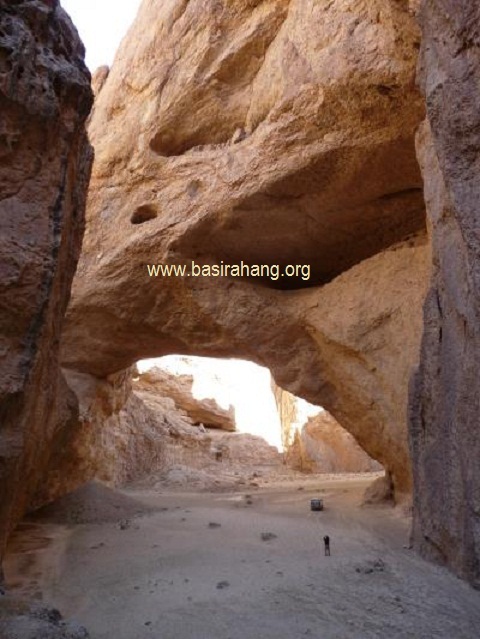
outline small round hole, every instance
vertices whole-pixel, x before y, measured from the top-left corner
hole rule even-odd
[[[148,221],[157,218],[157,213],[153,206],[146,204],[138,207],[131,217],[131,224],[141,224]]]

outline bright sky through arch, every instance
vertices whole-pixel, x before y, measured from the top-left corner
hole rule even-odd
[[[141,0],[60,0],[60,3],[72,19],[86,48],[86,62],[92,73],[100,66],[105,65],[111,66],[117,49],[122,39],[136,16]]]

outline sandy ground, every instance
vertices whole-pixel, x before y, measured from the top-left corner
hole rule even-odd
[[[480,594],[443,569],[426,563],[407,548],[409,522],[396,511],[388,507],[360,508],[361,497],[371,478],[316,478],[306,481],[293,481],[235,492],[188,492],[179,489],[113,491],[93,485],[45,510],[40,518],[27,524],[14,536],[6,570],[11,587],[41,598],[87,627],[93,639],[291,639],[306,637],[318,639],[436,639],[478,639],[480,635]],[[318,514],[310,512],[310,498],[323,497],[326,509]],[[323,556],[323,534],[331,536],[331,557]],[[273,533],[275,537],[262,541],[262,533]]]

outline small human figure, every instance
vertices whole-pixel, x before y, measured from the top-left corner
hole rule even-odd
[[[324,541],[325,556],[330,556],[330,539],[328,535],[325,535],[323,539]]]

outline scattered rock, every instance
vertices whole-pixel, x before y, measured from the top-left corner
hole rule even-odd
[[[216,586],[217,589],[224,589],[230,586],[230,583],[227,581],[220,581],[222,582],[218,582]]]
[[[44,607],[8,597],[6,597],[6,601],[2,601],[2,607],[0,611],[0,638],[5,639],[89,639],[90,636],[85,628],[75,623],[64,621],[58,609]]]
[[[219,523],[213,522],[209,522],[208,527],[212,529],[221,527],[221,524]]]
[[[271,532],[263,532],[262,531],[261,536],[262,541],[267,541],[272,540],[277,538],[277,535]]]
[[[355,567],[355,572],[362,574],[370,574],[378,572],[383,572],[386,570],[386,566],[385,562],[381,559],[377,559],[375,560],[371,560],[364,563]]]

